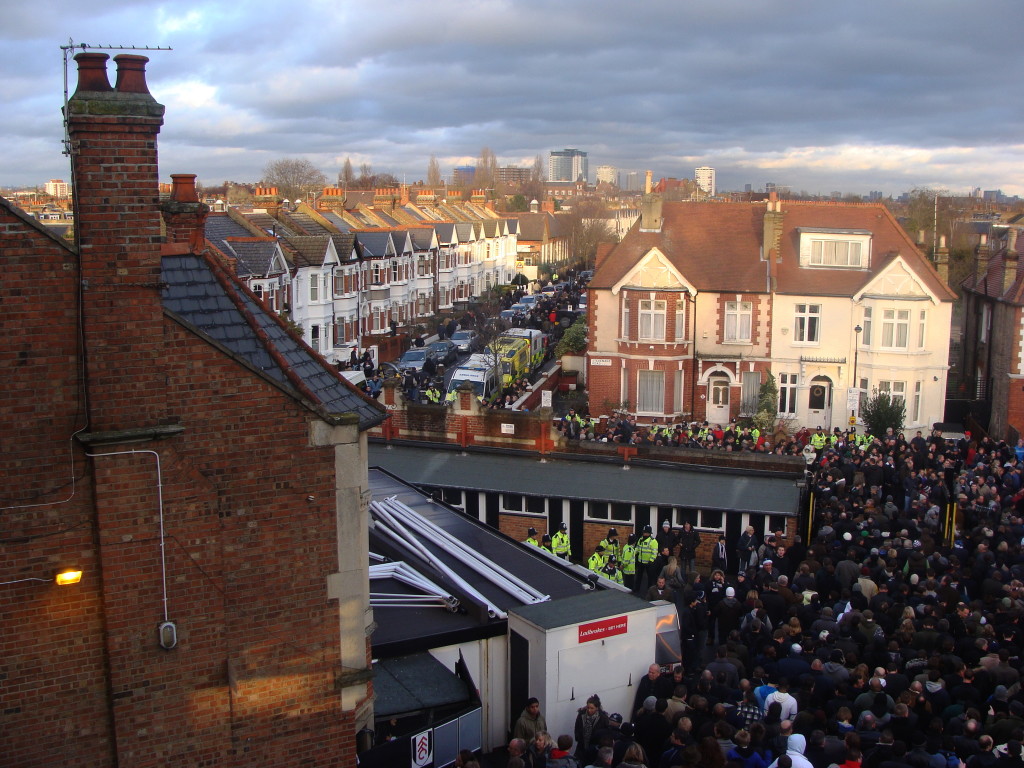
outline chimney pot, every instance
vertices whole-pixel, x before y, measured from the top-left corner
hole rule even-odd
[[[199,202],[198,194],[195,186],[196,174],[171,174],[172,182],[172,187],[170,195],[170,199],[177,202],[188,202],[190,203]]]
[[[78,65],[78,82],[76,94],[81,91],[98,92],[107,92],[113,90],[109,82],[107,75],[106,63],[110,56],[104,53],[96,53],[84,52],[77,54],[74,58]]]
[[[117,67],[117,75],[115,88],[118,92],[127,93],[150,94],[146,81],[145,70],[146,63],[149,61],[148,57],[131,54],[122,54],[114,57]]]

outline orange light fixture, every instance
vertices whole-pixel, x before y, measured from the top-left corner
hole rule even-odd
[[[69,569],[58,573],[55,578],[55,581],[58,586],[65,586],[79,583],[82,577],[82,571]]]

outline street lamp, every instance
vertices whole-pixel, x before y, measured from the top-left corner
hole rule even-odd
[[[857,399],[855,402],[857,407],[851,409],[851,423],[854,423],[857,413],[859,410],[860,398],[859,383],[857,377],[858,358],[859,346],[859,335],[863,329],[859,324],[854,327],[855,339],[854,359],[853,370],[852,385],[855,390]]]

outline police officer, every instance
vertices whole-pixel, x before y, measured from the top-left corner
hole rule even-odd
[[[451,405],[455,402],[457,398],[457,392],[453,389],[448,392],[445,396],[444,401],[446,405]]]
[[[425,394],[428,403],[433,404],[439,404],[440,400],[440,393],[436,386],[432,384],[426,391]]]
[[[547,550],[548,552],[553,554],[552,544],[552,540],[550,535],[545,533],[542,537],[540,545],[541,548]]]
[[[571,546],[566,523],[562,522],[559,529],[552,538],[552,550],[555,555],[563,559],[567,560],[571,558]]]
[[[820,456],[828,443],[828,437],[824,432],[822,427],[818,425],[816,432],[811,435],[810,439],[810,443]]]
[[[610,555],[604,567],[600,571],[601,575],[617,584],[623,584],[623,577],[619,569],[619,568],[616,556]]]
[[[588,569],[596,573],[600,573],[604,567],[605,561],[604,547],[600,544],[596,545],[594,553],[589,557],[587,565]]]
[[[635,543],[636,541],[636,534],[630,534],[621,549],[620,562],[621,572],[624,585],[632,590],[635,585],[636,563],[637,552]]]
[[[607,536],[600,543],[604,549],[606,558],[612,555],[619,556],[619,545],[617,537],[617,530],[613,527],[609,528]]]
[[[652,535],[652,529],[650,525],[645,525],[636,546],[637,550],[637,571],[635,591],[640,592],[654,583],[657,577],[656,566],[658,555],[658,542]]]
[[[528,536],[524,543],[529,544],[535,546],[539,546],[539,543],[536,537],[537,531],[533,526],[528,529]]]

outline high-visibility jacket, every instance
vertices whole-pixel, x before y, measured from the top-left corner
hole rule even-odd
[[[594,552],[588,560],[588,569],[599,574],[604,567],[606,562],[604,556],[598,552]]]
[[[618,584],[623,584],[623,578],[622,574],[616,566],[607,566],[601,570],[600,574],[606,578]]]
[[[829,437],[823,433],[815,432],[810,436],[810,443],[816,450],[820,451],[824,449]]]
[[[619,556],[619,545],[617,544],[617,540],[611,540],[606,538],[600,541],[600,545],[604,548],[604,556],[606,560],[613,555],[617,557]]]
[[[438,404],[440,400],[440,392],[436,388],[432,387],[426,390],[425,395],[429,403],[434,404]]]
[[[453,390],[447,393],[445,397],[445,403],[448,404],[454,403],[457,397],[457,393]]]
[[[535,546],[539,546],[539,542],[538,541],[534,536],[531,536],[526,539],[524,543],[530,544]]]
[[[644,536],[636,543],[637,555],[637,561],[643,565],[648,565],[654,562],[658,555],[658,544],[656,539],[651,536]]]
[[[635,574],[636,568],[636,557],[637,555],[636,546],[627,542],[622,547],[620,560],[621,564],[622,573],[626,575],[631,575]]]
[[[571,556],[571,546],[569,537],[566,532],[560,530],[552,536],[552,549],[554,554],[559,555],[563,555],[567,558]]]

